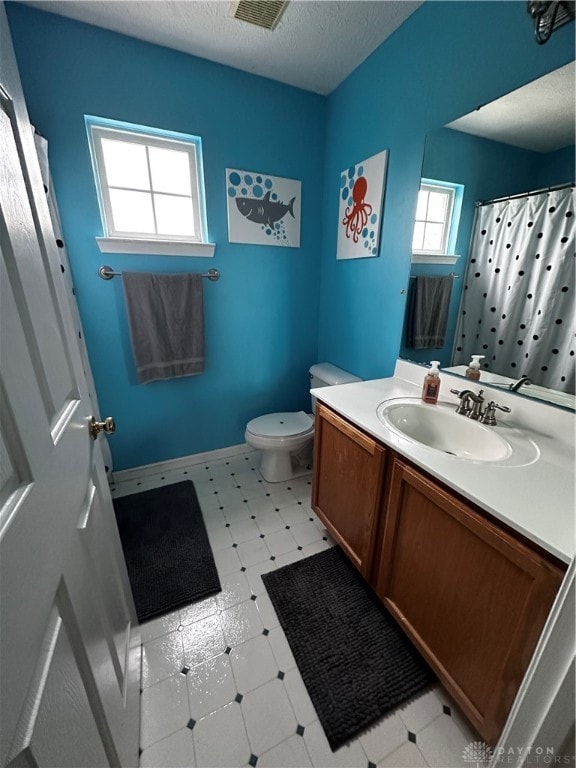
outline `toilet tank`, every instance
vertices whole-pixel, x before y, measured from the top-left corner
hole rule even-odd
[[[362,379],[330,363],[319,363],[311,366],[309,370],[310,380],[310,389],[362,381]],[[316,398],[312,395],[312,411],[315,412],[316,402]]]

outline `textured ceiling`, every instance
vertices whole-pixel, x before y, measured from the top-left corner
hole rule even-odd
[[[575,144],[575,64],[571,63],[552,72],[452,122],[446,126],[464,132],[538,152],[550,152]]]
[[[223,0],[26,0],[25,4],[230,66],[324,95],[331,92],[423,3],[411,0],[291,0],[275,30],[270,31],[231,18],[231,2]]]

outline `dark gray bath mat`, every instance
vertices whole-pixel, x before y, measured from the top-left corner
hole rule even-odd
[[[145,621],[222,590],[194,486],[190,480],[115,499],[114,506],[139,622]]]
[[[332,750],[337,749],[393,709],[433,682],[433,674],[392,618],[341,551],[335,547],[266,574],[262,577]]]

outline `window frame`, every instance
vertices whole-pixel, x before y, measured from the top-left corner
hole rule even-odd
[[[85,119],[94,176],[104,236],[96,239],[101,252],[144,253],[174,255],[213,256],[215,246],[208,241],[201,139],[195,136],[86,115]],[[145,190],[108,184],[102,142],[105,138],[123,141],[129,144],[187,152],[190,174],[191,194],[159,193],[191,200],[195,234],[183,234],[147,233],[115,229],[112,205],[109,192],[114,189],[142,192],[150,196],[154,219],[154,226],[157,231],[154,196],[148,151],[146,150],[150,188]]]
[[[427,223],[443,224],[442,246],[441,249],[424,248],[420,249],[414,248],[414,231],[413,229],[412,248],[412,253],[416,255],[425,255],[441,257],[448,256],[451,237],[451,232],[454,221],[456,190],[454,186],[422,179],[418,191],[418,195],[422,191],[442,193],[448,198],[448,203],[446,209],[446,213],[443,222],[432,222],[428,219],[418,219],[415,214],[414,221],[414,229],[418,222],[423,222],[425,227]]]

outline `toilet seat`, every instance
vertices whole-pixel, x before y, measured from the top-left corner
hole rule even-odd
[[[310,472],[310,461],[301,464],[301,453],[311,446],[314,434],[314,418],[302,411],[273,413],[255,418],[246,425],[245,436],[246,444],[261,451],[260,473],[267,482],[281,482]]]
[[[266,438],[286,438],[300,436],[313,432],[314,424],[313,418],[302,410],[298,412],[284,412],[268,414],[253,419],[247,424],[246,431],[256,436]]]

